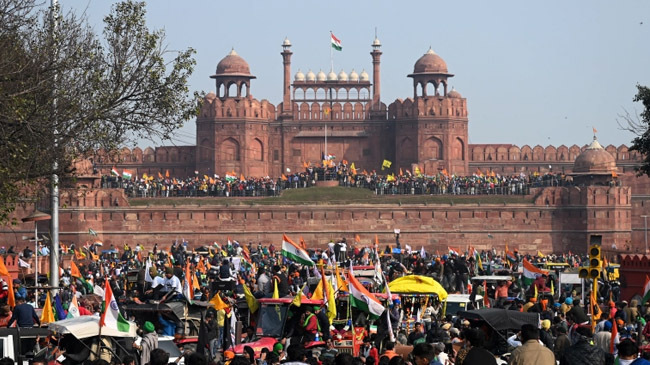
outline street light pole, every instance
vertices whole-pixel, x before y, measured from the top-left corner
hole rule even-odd
[[[644,222],[645,240],[645,249],[644,254],[647,254],[648,252],[648,230],[647,221],[648,215],[643,215],[640,217],[644,218]]]
[[[34,254],[35,260],[35,302],[37,308],[38,306],[38,274],[39,270],[38,263],[38,252],[39,254],[38,245],[39,240],[38,237],[38,221],[46,220],[50,220],[51,216],[42,212],[36,210],[31,214],[21,220],[24,222],[34,222],[35,226],[35,234],[34,238],[35,246],[35,250]],[[54,269],[50,270],[53,271]]]

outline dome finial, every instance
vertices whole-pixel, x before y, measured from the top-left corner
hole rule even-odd
[[[238,55],[236,51],[235,52],[234,47],[232,47],[230,53],[227,55],[236,56]]]

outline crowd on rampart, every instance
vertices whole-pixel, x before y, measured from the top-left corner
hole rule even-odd
[[[396,174],[383,174],[375,172],[360,172],[340,162],[337,166],[327,168],[317,167],[307,167],[304,171],[283,175],[277,178],[265,177],[248,177],[232,175],[221,176],[216,174],[212,176],[195,174],[195,176],[180,178],[170,178],[159,173],[157,177],[149,176],[134,179],[113,175],[102,176],[101,184],[102,188],[123,188],[128,197],[200,197],[204,196],[223,197],[258,197],[279,196],[282,190],[313,187],[317,181],[330,180],[338,181],[340,186],[370,189],[378,195],[496,195],[529,195],[532,188],[551,186],[565,186],[573,184],[571,178],[563,174],[545,173],[502,175],[492,172],[483,173],[479,171],[470,176],[459,176],[442,171],[433,177],[409,172]]]

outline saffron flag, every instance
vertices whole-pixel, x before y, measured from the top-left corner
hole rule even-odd
[[[9,272],[5,265],[4,260],[1,255],[0,257],[0,276],[10,276]]]
[[[523,263],[523,271],[522,280],[525,285],[531,285],[534,280],[539,276],[544,275],[548,275],[548,271],[540,269],[531,264],[528,260],[524,258]]]
[[[217,311],[225,309],[229,307],[221,298],[219,292],[217,292],[214,296],[209,302]]]
[[[80,271],[74,261],[71,261],[70,264],[70,275],[73,277],[78,278],[82,278]]]
[[[105,296],[103,306],[103,312],[100,319],[100,325],[101,327],[105,326],[109,328],[115,329],[121,332],[129,332],[130,328],[130,323],[124,319],[119,310],[119,308],[112,291],[109,280],[105,279]]]
[[[9,277],[6,279],[8,286],[8,293],[7,304],[8,304],[10,308],[14,308],[16,305],[15,300],[15,296],[13,284],[13,281],[11,277]]]
[[[41,324],[45,324],[55,322],[54,314],[50,295],[49,291],[48,290],[45,303],[43,307],[41,316],[40,320]]]
[[[650,299],[650,278],[646,275],[643,292],[644,294],[643,293],[642,305],[649,301]]]
[[[362,285],[354,276],[350,271],[347,277],[349,285],[350,293],[349,299],[352,306],[370,314],[370,317],[376,319],[383,313],[385,309],[379,300]]]
[[[337,286],[339,291],[344,292],[348,292],[349,290],[347,283],[344,281],[340,274],[338,264],[335,268],[336,278]]]
[[[361,240],[359,235],[357,233],[355,236],[355,243],[361,243]]]
[[[331,38],[331,44],[332,48],[338,51],[342,51],[342,47],[341,42],[337,37],[336,38],[332,32],[330,32]]]
[[[309,266],[314,266],[314,263],[309,256],[305,249],[302,248],[291,240],[291,239],[284,234],[283,233],[282,252],[283,256],[301,264]]]

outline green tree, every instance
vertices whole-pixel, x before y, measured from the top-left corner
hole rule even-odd
[[[146,138],[165,140],[186,121],[195,116],[197,109],[196,97],[189,94],[188,79],[195,65],[193,49],[171,51],[166,48],[164,31],[147,29],[145,2],[126,1],[116,4],[104,19],[105,26],[102,35],[96,34],[85,19],[72,13],[58,15],[53,23],[51,14],[59,14],[58,9],[44,9],[31,0],[0,0],[0,222],[6,222],[15,205],[47,182],[53,172],[63,177],[74,175],[72,163],[77,157],[88,156],[99,149],[109,150]],[[59,167],[57,171],[52,171],[55,160]]]
[[[629,150],[632,151],[638,151],[643,157],[643,162],[641,166],[635,168],[638,175],[645,175],[650,176],[650,88],[645,86],[637,85],[638,92],[634,98],[634,102],[641,102],[644,109],[637,117],[633,118],[627,113],[623,116],[626,126],[623,128],[636,134],[636,137],[632,141],[632,145]]]

